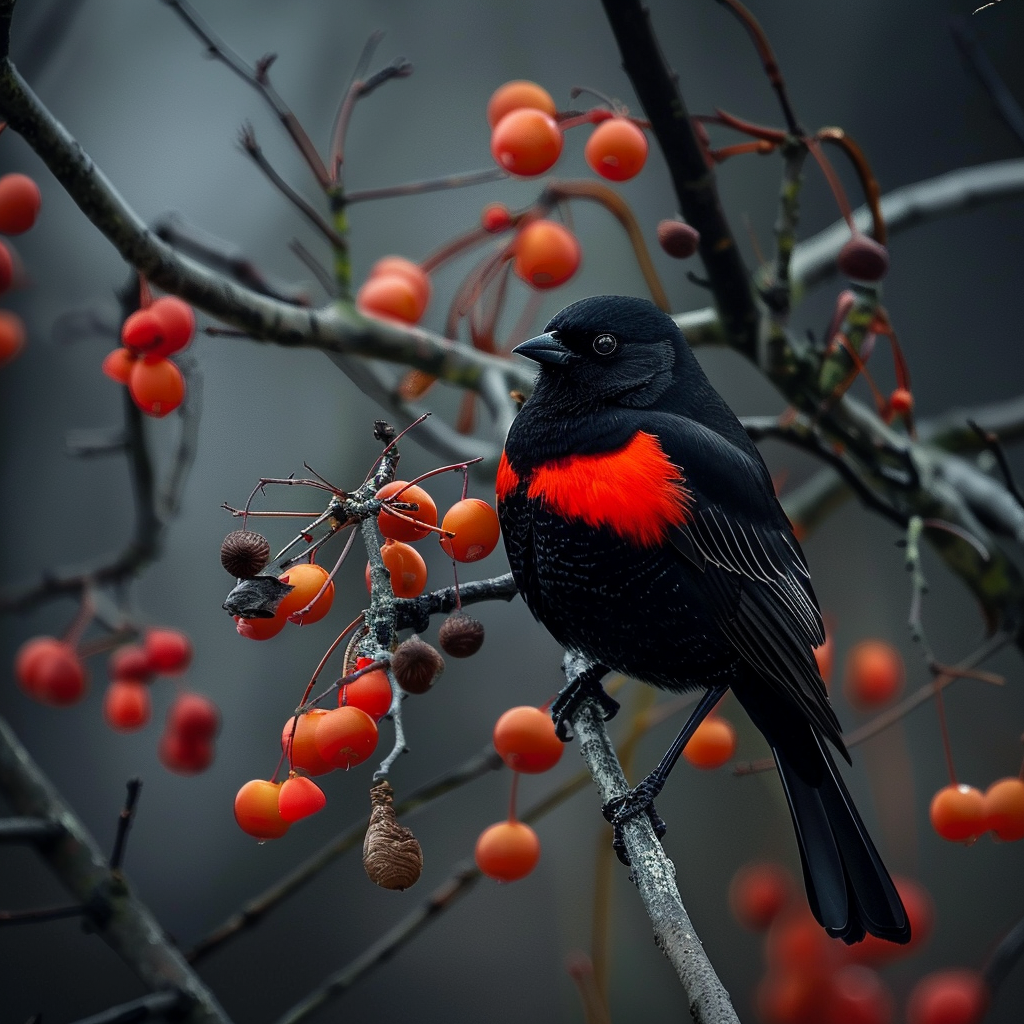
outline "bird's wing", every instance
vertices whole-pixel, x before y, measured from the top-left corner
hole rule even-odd
[[[812,650],[825,642],[824,627],[806,563],[790,524],[774,495],[771,478],[762,460],[745,452],[702,424],[679,416],[659,414],[649,428],[681,475],[688,498],[688,521],[672,530],[669,538],[674,547],[702,572],[703,588],[717,623],[743,660],[766,683],[800,708],[845,756],[838,722],[830,706]]]

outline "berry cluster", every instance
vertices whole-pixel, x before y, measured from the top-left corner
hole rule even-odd
[[[111,351],[103,361],[102,370],[111,379],[128,387],[133,401],[146,414],[157,418],[165,416],[180,406],[185,396],[185,381],[179,367],[168,357],[188,347],[195,333],[195,318],[191,306],[175,296],[165,296],[148,303],[127,318],[121,328],[122,347]]]
[[[993,782],[984,793],[972,786],[954,782],[935,792],[930,805],[930,820],[936,833],[946,840],[970,845],[987,832],[1003,841],[1018,841],[1024,838],[1024,780],[1018,777],[1006,777]]]
[[[41,193],[33,179],[23,174],[12,173],[0,176],[0,234],[11,236],[22,234],[34,225],[41,207]],[[14,313],[0,310],[0,367],[13,360],[24,347],[26,333],[23,321]],[[6,245],[0,241],[0,295],[9,290],[14,283],[16,275],[15,259]]]

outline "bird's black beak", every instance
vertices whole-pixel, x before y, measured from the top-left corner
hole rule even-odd
[[[525,342],[515,347],[512,352],[526,357],[541,364],[550,364],[563,365],[568,362],[571,354],[569,350],[563,345],[551,333],[546,333]]]

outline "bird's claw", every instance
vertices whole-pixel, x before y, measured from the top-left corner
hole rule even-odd
[[[586,676],[581,676],[564,687],[553,702],[550,711],[555,727],[556,734],[562,742],[568,742],[573,736],[571,721],[573,714],[586,699],[594,699],[601,711],[603,720],[607,721],[614,717],[621,705],[605,691],[599,681]]]
[[[642,782],[636,788],[625,794],[608,802],[602,809],[604,816],[613,825],[613,848],[619,860],[629,867],[630,862],[626,852],[623,831],[624,824],[641,813],[646,813],[656,837],[660,840],[666,834],[667,826],[655,808],[653,802],[655,793],[650,792]]]

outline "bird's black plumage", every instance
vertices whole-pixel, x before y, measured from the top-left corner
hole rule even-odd
[[[529,608],[561,645],[589,661],[669,690],[730,688],[771,745],[793,817],[811,910],[829,933],[855,942],[866,932],[901,943],[910,939],[906,913],[828,751],[826,740],[849,759],[812,652],[824,639],[823,625],[804,556],[774,493],[768,470],[740,423],[709,382],[673,321],[649,301],[606,295],[574,302],[549,321],[546,334],[519,348],[542,366],[536,386],[509,431],[498,479],[498,511],[513,577]]]

